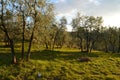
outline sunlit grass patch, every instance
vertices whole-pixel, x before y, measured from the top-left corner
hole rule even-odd
[[[0,61],[1,59],[0,66],[0,73],[3,73],[1,74],[0,75],[0,79],[5,80],[5,79],[12,80],[19,80],[24,79],[31,80],[35,80],[39,79],[44,80],[119,80],[120,70],[120,61],[119,54],[115,53],[115,54],[110,53],[106,53],[98,51],[93,51],[92,53],[88,53],[80,52],[79,50],[73,49],[70,50],[66,48],[67,49],[55,49],[54,51],[46,50],[39,50],[35,48],[33,48],[31,54],[31,58],[29,62],[21,61],[16,65],[11,65],[10,62],[10,53],[8,49],[5,50],[4,53],[0,53]],[[78,59],[83,57],[87,57],[92,61],[86,62],[80,62]],[[18,51],[17,56],[20,57],[20,50],[18,50],[20,48],[15,48],[17,53],[17,51]],[[40,75],[40,77],[37,76]],[[9,53],[6,52],[8,51]]]

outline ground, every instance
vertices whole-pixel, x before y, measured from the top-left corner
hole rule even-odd
[[[1,47],[0,50],[0,80],[119,80],[120,78],[120,54],[116,53],[107,53],[99,51],[94,51],[91,53],[83,53],[76,49],[69,49],[65,48],[61,49],[55,49],[54,51],[44,50],[33,49],[31,53],[31,60],[28,62],[23,61],[19,61],[17,65],[11,64],[11,60],[10,49]],[[78,60],[82,57],[88,58],[92,61],[85,62],[81,62]],[[16,48],[17,57],[20,59],[20,54],[18,49]]]

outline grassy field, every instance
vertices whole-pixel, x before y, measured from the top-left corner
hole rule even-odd
[[[95,51],[91,53],[82,53],[78,51],[80,50],[70,49],[56,49],[55,51],[51,51],[34,49],[32,50],[31,59],[29,62],[20,61],[22,62],[20,62],[16,65],[11,64],[11,60],[10,49],[1,47],[0,50],[0,80],[120,80],[120,54],[114,53],[115,54]],[[86,62],[82,62],[78,59],[82,57],[86,57],[90,59],[92,61]],[[18,58],[20,55],[19,49],[16,48],[17,56]]]

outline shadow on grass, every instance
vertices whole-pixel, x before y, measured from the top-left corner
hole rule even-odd
[[[68,52],[56,51],[44,50],[42,51],[35,51],[31,53],[31,59],[38,60],[50,60],[59,59],[70,60],[77,59],[78,58],[87,56],[88,57],[99,57],[99,54],[92,53],[88,53],[76,52]]]
[[[0,66],[3,65],[10,65],[11,63],[11,54],[9,53],[0,53]]]
[[[12,57],[10,48],[5,48],[1,47],[0,50],[0,66],[3,65],[7,65],[7,66],[11,65],[12,61]],[[17,59],[20,57],[20,51],[19,50],[15,50],[16,55]]]
[[[101,57],[101,54],[103,56],[107,55],[113,57],[120,57],[120,54],[116,53],[111,53],[113,54],[107,53],[101,53],[103,52],[98,53],[100,52],[96,53],[97,52],[89,53],[77,52],[75,52],[71,51],[73,52],[67,51],[68,52],[60,51],[56,51],[45,50],[41,51],[35,51],[31,52],[31,59],[36,60],[49,60],[47,61],[58,59],[59,60],[63,59],[61,60],[72,60],[77,59],[81,57],[95,57],[93,58]],[[10,50],[7,49],[7,50],[4,48],[0,48],[0,66],[3,65],[10,65],[11,63],[11,55]],[[19,50],[14,51],[17,53],[16,55],[18,59],[19,58],[21,57],[21,54]]]

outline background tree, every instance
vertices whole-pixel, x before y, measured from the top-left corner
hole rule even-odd
[[[118,28],[118,54],[120,51],[120,28]]]
[[[53,44],[53,48],[51,49],[54,49],[54,45],[56,45],[58,47],[62,48],[63,45],[65,41],[65,34],[67,21],[65,17],[62,17],[60,20],[60,24],[54,25],[58,27],[57,31],[56,31]]]
[[[84,34],[84,28],[83,27],[84,26],[84,22],[83,21],[84,21],[84,17],[80,15],[80,13],[77,13],[76,18],[73,19],[71,23],[73,27],[73,31],[76,31],[74,32],[76,37],[77,37],[73,39],[76,39],[77,40],[79,39],[79,41],[80,43],[79,44],[81,51],[83,51],[83,34]],[[77,39],[77,38],[79,38]]]
[[[117,45],[116,45],[118,40],[118,36],[117,29],[116,27],[109,27],[109,34],[108,32],[109,36],[108,38],[109,44],[109,49],[113,52],[111,53],[115,53],[116,50],[117,52]]]
[[[79,43],[81,51],[83,51],[83,46],[84,46],[84,50],[85,48],[87,53],[88,52],[90,51],[91,53],[91,50],[93,47],[99,36],[99,29],[102,25],[102,17],[87,16],[83,16],[79,14],[81,13],[77,13],[76,19],[75,17],[72,21],[72,25],[74,30],[74,34],[75,32],[77,36],[76,35],[76,40],[78,38],[80,43]],[[86,44],[86,45],[82,45],[85,44]]]
[[[1,8],[0,9],[1,13],[0,14],[0,20],[1,18],[0,22],[1,20],[0,24],[1,22],[0,28],[5,34],[5,35],[7,38],[10,44],[12,58],[12,62],[15,63],[16,63],[16,57],[14,49],[15,32],[17,32],[14,30],[18,29],[16,27],[16,21],[15,17],[16,15],[14,9],[15,11],[14,1],[10,0],[11,1],[7,0],[5,1],[3,0],[0,1]],[[8,4],[9,5],[13,8],[11,9],[7,8]]]
[[[29,7],[31,14],[30,12],[30,16],[31,16],[33,20],[33,24],[34,24],[32,28],[30,37],[28,50],[27,53],[27,62],[30,58],[30,55],[31,47],[35,32],[37,29],[39,25],[39,23],[43,22],[44,20],[45,19],[41,17],[46,17],[48,15],[53,14],[52,9],[53,11],[53,6],[52,8],[53,5],[47,1],[46,0],[40,1],[34,0],[30,0],[32,1],[28,2]],[[46,25],[45,26],[46,28]]]

